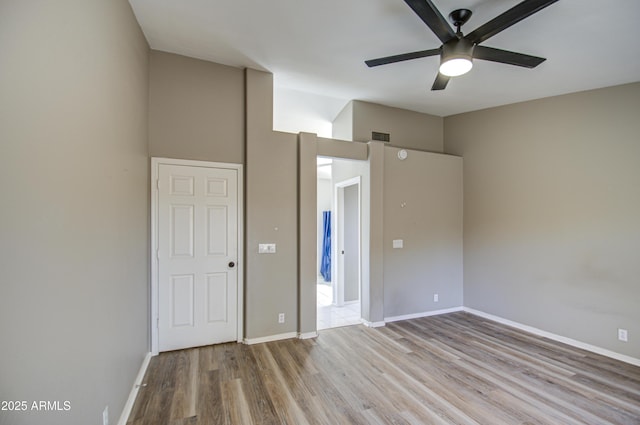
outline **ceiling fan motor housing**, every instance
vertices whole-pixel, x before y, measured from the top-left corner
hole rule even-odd
[[[463,38],[458,39],[456,38],[442,45],[441,52],[441,65],[452,60],[459,59],[467,60],[471,64],[475,45],[467,39]]]
[[[456,58],[464,58],[471,59],[473,55],[473,51],[475,46],[472,42],[464,38],[459,39],[454,39],[442,45],[442,53],[441,57],[449,59]]]

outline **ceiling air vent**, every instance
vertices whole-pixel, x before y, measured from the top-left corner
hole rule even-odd
[[[376,131],[372,132],[372,140],[386,142],[390,142],[390,135],[389,133],[375,132]]]

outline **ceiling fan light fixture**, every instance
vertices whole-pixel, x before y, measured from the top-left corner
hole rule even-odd
[[[470,71],[473,65],[472,60],[474,45],[470,42],[463,38],[453,40],[447,43],[442,46],[441,61],[439,72],[445,76],[454,77],[462,75]]]
[[[473,65],[471,60],[467,58],[453,58],[441,63],[439,70],[440,73],[446,76],[453,77],[459,76],[465,74],[471,70]]]

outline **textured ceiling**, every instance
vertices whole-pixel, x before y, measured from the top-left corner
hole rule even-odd
[[[443,116],[560,94],[640,81],[640,0],[561,0],[486,41],[483,45],[544,57],[548,60],[532,70],[492,62],[475,61],[471,73],[451,80],[445,91],[431,92],[430,88],[437,72],[438,57],[424,58],[370,69],[362,63],[366,59],[439,47],[440,42],[402,0],[243,0],[129,0],[152,48],[238,67],[249,67],[273,72],[277,90],[318,94],[327,99],[362,100]],[[518,3],[518,0],[433,0],[445,17],[451,10],[463,7],[473,10],[473,16],[462,30],[467,33]]]

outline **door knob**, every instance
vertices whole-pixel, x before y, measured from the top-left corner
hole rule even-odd
[[[235,263],[232,261],[228,263],[228,267],[230,268],[234,268],[235,267]]]

